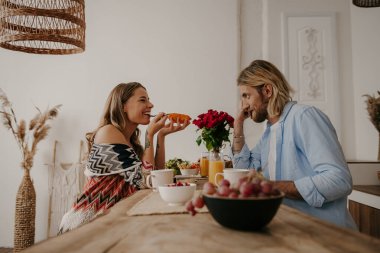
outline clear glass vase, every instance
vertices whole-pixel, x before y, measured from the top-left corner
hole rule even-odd
[[[210,150],[209,165],[209,182],[216,184],[215,179],[215,175],[218,173],[222,173],[225,167],[222,151],[221,153],[219,149],[215,149],[211,151]]]

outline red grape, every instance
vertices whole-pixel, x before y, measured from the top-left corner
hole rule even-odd
[[[192,202],[193,201],[188,201],[190,202],[187,202],[186,206],[186,210],[190,212],[194,210],[194,206]]]
[[[210,182],[206,182],[203,186],[203,193],[212,195],[213,194],[216,192],[215,186],[211,183]]]
[[[198,196],[199,197],[195,197],[192,201],[193,206],[197,208],[202,208],[204,205],[204,201],[202,197]]]
[[[239,189],[242,183],[247,181],[248,180],[247,177],[243,177],[239,179],[237,185],[236,183],[236,188]]]
[[[237,192],[235,191],[231,191],[228,196],[230,198],[238,198],[239,196]]]
[[[253,178],[251,182],[252,186],[252,193],[257,194],[261,191],[261,185],[260,187],[261,180],[257,178]]]
[[[227,186],[223,185],[219,187],[218,188],[217,193],[221,196],[226,197],[228,196],[230,192],[230,188]]]
[[[252,195],[253,191],[253,184],[252,184],[249,182],[243,182],[240,186],[239,190],[240,192],[243,196],[248,196]]]
[[[267,195],[270,195],[272,192],[272,188],[273,188],[271,183],[268,181],[265,180],[261,182],[261,191]]]
[[[220,186],[225,186],[230,187],[230,182],[228,180],[224,179],[222,181],[221,179]]]

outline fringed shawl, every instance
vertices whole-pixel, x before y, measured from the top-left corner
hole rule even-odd
[[[78,198],[69,212],[64,215],[61,222],[59,234],[69,231],[92,220],[96,217],[104,213],[104,211],[111,207],[120,200],[133,194],[136,190],[146,188],[145,178],[153,168],[151,164],[139,161],[140,160],[132,148],[124,144],[93,144],[86,167],[85,174],[90,178],[85,186],[83,192]]]
[[[86,166],[85,175],[90,177],[97,176],[104,176],[116,174],[123,176],[124,180],[131,185],[133,185],[139,189],[145,188],[145,184],[144,177],[140,168],[142,163],[133,149],[127,145],[123,144],[93,144],[89,157],[88,162]]]

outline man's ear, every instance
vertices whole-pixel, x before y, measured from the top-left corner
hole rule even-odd
[[[270,98],[273,94],[273,88],[271,84],[265,84],[262,90],[263,94],[268,98]]]

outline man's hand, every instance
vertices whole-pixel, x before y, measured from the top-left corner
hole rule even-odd
[[[235,119],[235,124],[242,124],[246,119],[250,117],[249,112],[249,105],[244,105],[242,101],[241,100],[241,104],[240,109]]]
[[[303,199],[299,192],[298,191],[293,181],[270,181],[273,183],[274,187],[281,191],[285,193],[285,197],[293,199]]]

